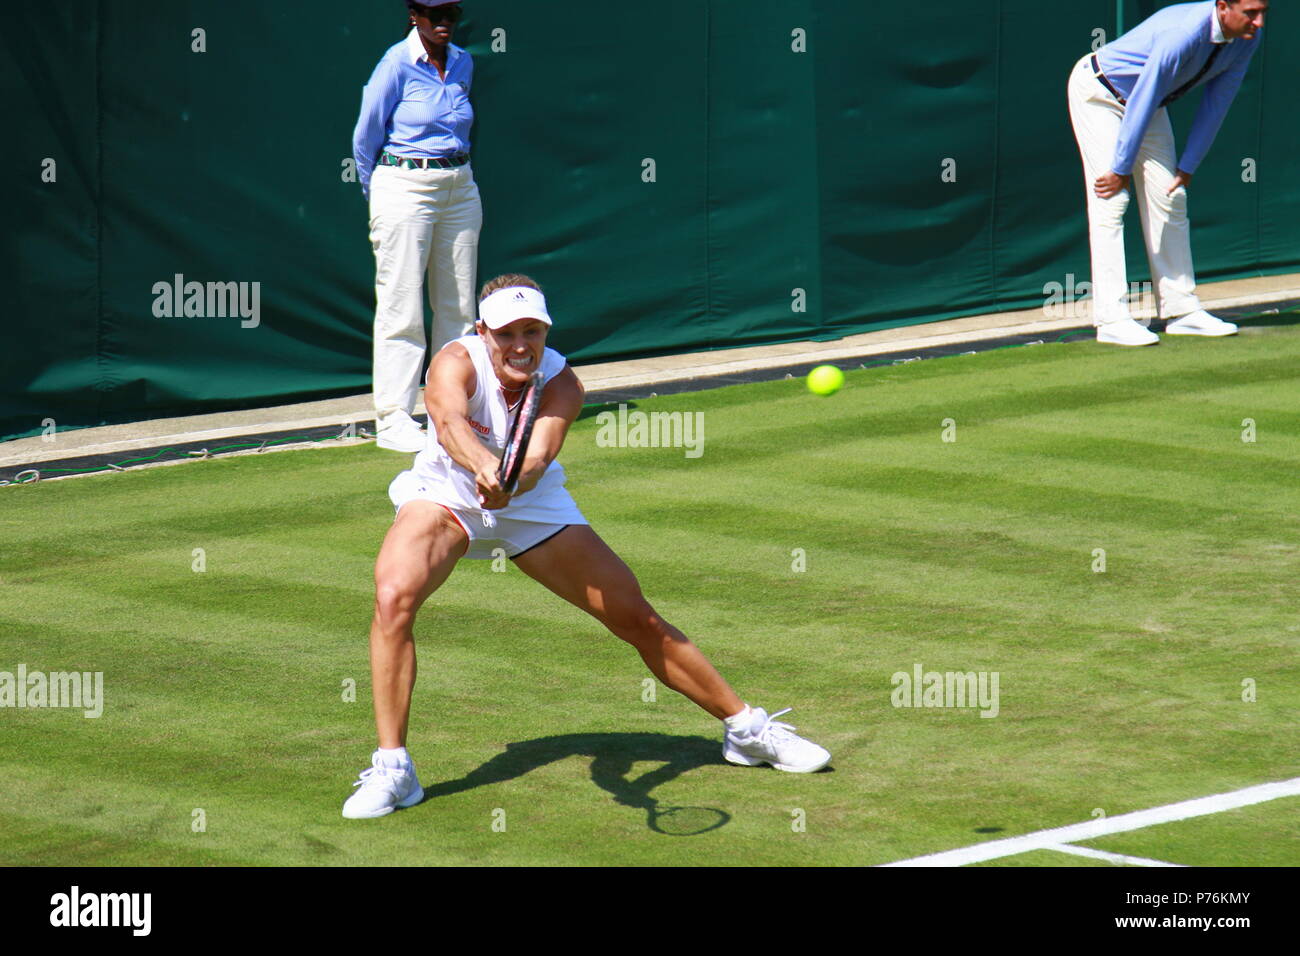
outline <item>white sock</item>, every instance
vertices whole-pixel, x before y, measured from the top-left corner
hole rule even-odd
[[[751,729],[752,721],[752,710],[750,706],[746,704],[743,710],[732,716],[724,718],[724,723],[728,731],[739,734],[748,735]]]
[[[412,761],[405,746],[391,749],[380,748],[376,751],[379,755],[381,765],[389,768],[398,769],[408,766]]]

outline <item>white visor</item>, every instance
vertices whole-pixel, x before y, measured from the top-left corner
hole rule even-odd
[[[497,290],[481,301],[479,305],[480,318],[489,329],[498,330],[511,323],[523,319],[536,319],[550,326],[552,322],[547,310],[545,299],[541,292],[533,288],[516,286]]]

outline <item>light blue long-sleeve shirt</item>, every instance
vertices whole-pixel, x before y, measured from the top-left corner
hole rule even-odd
[[[1165,97],[1193,79],[1207,63],[1215,44],[1227,44],[1197,85],[1205,88],[1178,167],[1188,173],[1195,173],[1214,140],[1235,97],[1262,36],[1262,29],[1251,39],[1225,40],[1216,12],[1216,2],[1182,3],[1163,8],[1133,29],[1097,51],[1098,64],[1107,79],[1127,101],[1111,170],[1118,175],[1130,175],[1149,123]]]
[[[363,194],[368,198],[372,171],[382,151],[413,158],[446,157],[470,151],[469,135],[474,116],[469,97],[473,69],[471,56],[462,48],[449,43],[444,80],[429,58],[416,30],[412,29],[406,38],[389,49],[377,65],[363,91],[360,114],[353,135],[353,154]]]

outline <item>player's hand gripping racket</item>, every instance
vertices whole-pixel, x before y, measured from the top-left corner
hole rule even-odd
[[[533,373],[506,443],[498,474],[501,486],[507,494],[513,494],[517,485],[540,403],[543,389],[542,373],[539,369]]]

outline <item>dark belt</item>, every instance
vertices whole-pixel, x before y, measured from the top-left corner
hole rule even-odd
[[[1163,108],[1178,100],[1194,87],[1208,71],[1227,44],[1215,44],[1206,62],[1195,76],[1189,81],[1166,96],[1159,104]],[[1106,78],[1100,67],[1096,54],[1092,54],[1090,60],[1092,68],[1097,79],[1118,101],[1122,105],[1126,105],[1126,100]]]
[[[1109,82],[1100,68],[1096,54],[1092,54],[1090,58],[1091,65],[1094,73],[1099,82],[1114,96],[1121,105],[1126,105],[1126,100],[1113,85]]]
[[[463,153],[458,153],[448,157],[415,158],[397,156],[387,152],[383,152],[380,158],[379,165],[390,166],[399,166],[407,168],[453,168],[465,165],[469,162],[469,154]]]

